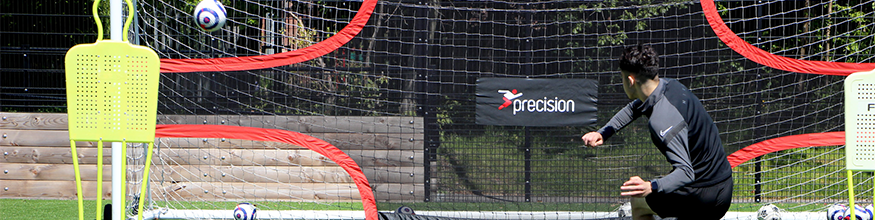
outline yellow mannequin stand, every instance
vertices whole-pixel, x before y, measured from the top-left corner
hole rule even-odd
[[[96,214],[98,220],[102,218],[103,142],[122,142],[121,155],[111,155],[122,158],[122,172],[112,174],[121,176],[121,188],[123,192],[111,192],[125,194],[126,154],[127,143],[148,143],[142,185],[140,191],[141,195],[147,195],[146,189],[154,142],[157,106],[160,62],[156,53],[149,48],[130,44],[126,38],[133,16],[128,16],[123,29],[123,40],[103,40],[103,29],[97,13],[100,0],[96,0],[92,9],[98,32],[98,40],[92,44],[80,44],[70,48],[65,57],[65,72],[66,80],[69,134],[75,174],[79,216],[80,220],[84,220],[83,190],[75,141],[97,141],[97,201]],[[139,199],[138,210],[138,219],[142,219],[144,199]],[[134,12],[131,0],[127,0],[129,15]],[[125,201],[114,201],[116,207],[124,206]]]
[[[853,171],[875,171],[875,134],[875,127],[866,125],[875,119],[875,70],[867,72],[859,72],[851,74],[845,79],[844,86],[845,104],[845,153],[849,200],[849,207],[852,220],[855,215],[855,199],[853,177]],[[873,196],[873,202],[875,202],[875,196]]]
[[[851,211],[850,216],[855,216],[855,199],[854,201],[855,196],[854,192],[853,175],[852,170],[847,170],[848,181],[849,205],[849,210]],[[875,193],[873,193],[873,201],[875,201]],[[873,181],[873,187],[875,187],[875,181]],[[854,218],[856,217],[852,217],[852,219]]]

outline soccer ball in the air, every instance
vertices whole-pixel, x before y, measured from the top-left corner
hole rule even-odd
[[[830,220],[844,220],[845,213],[848,209],[846,205],[840,204],[834,204],[827,209],[827,219]]]
[[[760,220],[781,220],[781,213],[780,209],[772,204],[768,204],[760,208],[757,212],[757,219]]]
[[[235,209],[233,215],[235,220],[254,220],[256,217],[256,207],[250,204],[251,203],[247,203],[243,202],[245,203],[239,203]]]
[[[846,220],[847,219],[854,220],[854,219],[859,220],[872,220],[873,216],[873,213],[865,208],[859,205],[855,205],[854,210],[856,218],[854,218],[850,217],[851,213],[850,210],[847,210],[844,215]]]
[[[194,17],[197,25],[202,29],[211,32],[221,29],[224,24],[226,23],[227,15],[226,11],[223,5],[217,0],[202,0],[196,7],[194,13]]]

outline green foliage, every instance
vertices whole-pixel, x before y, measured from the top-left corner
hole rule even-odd
[[[575,11],[557,13],[556,21],[569,21],[572,25],[559,27],[559,34],[582,35],[598,33],[595,44],[602,47],[597,47],[592,51],[582,53],[571,50],[557,51],[567,56],[580,57],[574,71],[581,71],[585,72],[592,71],[598,72],[601,65],[589,57],[609,57],[611,52],[611,46],[625,45],[630,33],[644,31],[648,29],[647,19],[660,16],[672,10],[687,8],[688,1],[682,0],[669,0],[656,2],[652,0],[608,0],[604,1],[581,3]],[[587,46],[592,47],[584,42],[571,40],[564,43],[570,48],[577,48]],[[607,20],[612,22],[599,22]]]
[[[462,106],[462,103],[456,100],[453,100],[447,97],[444,97],[444,103],[437,108],[437,119],[438,127],[442,129],[439,130],[444,130],[444,128],[453,124],[452,115],[456,113],[458,109]]]
[[[357,108],[369,110],[381,109],[385,105],[379,101],[380,93],[380,87],[388,83],[388,78],[383,76],[363,74],[344,74],[340,76],[342,80],[344,89],[341,91],[344,91],[342,95],[341,102],[350,103]],[[379,115],[376,111],[370,111],[370,115],[376,116]]]
[[[579,138],[574,130],[565,135],[555,131],[532,131],[531,142],[531,185],[534,196],[592,196],[617,197],[620,192],[618,186],[629,177],[635,175],[650,178],[667,173],[669,168],[658,151],[649,141],[649,133],[630,130],[627,136],[619,136],[614,139],[616,145],[597,148],[586,148],[579,146],[579,142],[557,141],[555,136],[568,136]],[[457,185],[463,188],[441,193],[463,193],[477,191],[487,195],[524,196],[525,176],[525,132],[518,129],[510,129],[500,126],[486,126],[482,135],[468,136],[457,134],[444,134],[441,138],[442,145],[438,150],[439,167],[433,167],[437,175],[454,175],[436,177],[442,180],[441,185]]]
[[[563,31],[572,34],[581,34],[588,31],[604,32],[608,34],[602,34],[598,36],[598,45],[623,45],[628,37],[626,31],[639,31],[646,30],[648,26],[646,22],[647,18],[651,18],[660,16],[672,9],[682,9],[687,7],[685,0],[677,0],[661,1],[657,5],[651,0],[634,0],[630,1],[616,0],[607,0],[589,4],[581,4],[578,8],[579,12],[561,13],[557,18],[561,21],[582,21]],[[594,12],[595,16],[599,18],[618,18],[622,21],[626,21],[634,23],[629,30],[623,29],[620,22],[612,22],[608,23],[596,22],[592,22],[585,18],[589,12]],[[630,10],[614,10],[624,6],[623,4],[631,4],[637,6]],[[576,42],[569,42],[570,45]]]
[[[379,116],[379,112],[371,110],[386,108],[387,102],[383,101],[383,95],[381,91],[389,82],[389,77],[362,73],[337,72],[333,74],[303,73],[294,75],[284,74],[272,74],[266,73],[257,76],[256,89],[253,94],[255,99],[250,106],[253,112],[280,114],[311,115],[360,115]],[[362,108],[364,112],[354,111]]]
[[[830,44],[835,45],[837,50],[834,54],[872,54],[875,50],[870,47],[875,41],[872,37],[873,29],[869,24],[871,23],[871,16],[866,15],[873,13],[873,8],[855,7],[855,3],[839,1],[831,4],[833,13],[832,17],[844,18],[840,20],[832,19],[825,19],[820,22],[823,26],[829,28],[820,28],[817,32],[821,39],[829,40],[827,46]],[[863,59],[869,59],[869,56],[850,56],[841,62],[859,62]],[[830,36],[829,31],[832,31],[836,36]],[[828,56],[827,61],[832,58]],[[841,31],[843,30],[851,30],[849,31]]]

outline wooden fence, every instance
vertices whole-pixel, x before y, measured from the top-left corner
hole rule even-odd
[[[182,138],[158,138],[156,142],[156,159],[165,161],[152,166],[152,172],[161,176],[152,175],[153,193],[184,188],[188,190],[174,191],[179,197],[195,196],[206,200],[224,200],[237,193],[275,200],[359,201],[358,191],[347,173],[328,159],[303,147],[279,143],[242,140]],[[221,115],[199,116],[168,115],[158,117],[158,124],[218,124],[287,130],[299,132],[327,141],[346,153],[361,167],[371,186],[377,201],[396,202],[424,200],[423,137],[423,119],[416,117],[333,117],[311,116],[229,116]],[[0,112],[0,150],[3,154],[0,160],[0,189],[0,198],[67,199],[75,199],[75,185],[66,114],[30,113],[12,113]],[[84,189],[96,188],[97,158],[96,142],[76,142]],[[110,198],[110,143],[104,143],[104,198]],[[264,192],[241,186],[249,183],[255,183],[266,189],[284,188],[280,194],[275,191]],[[94,190],[85,190],[84,198],[95,198]],[[154,187],[165,188],[158,191]]]

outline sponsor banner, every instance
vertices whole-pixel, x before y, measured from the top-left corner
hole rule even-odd
[[[477,80],[476,93],[476,123],[483,125],[522,126],[596,126],[597,81],[585,79],[533,79],[511,78],[482,78]]]

